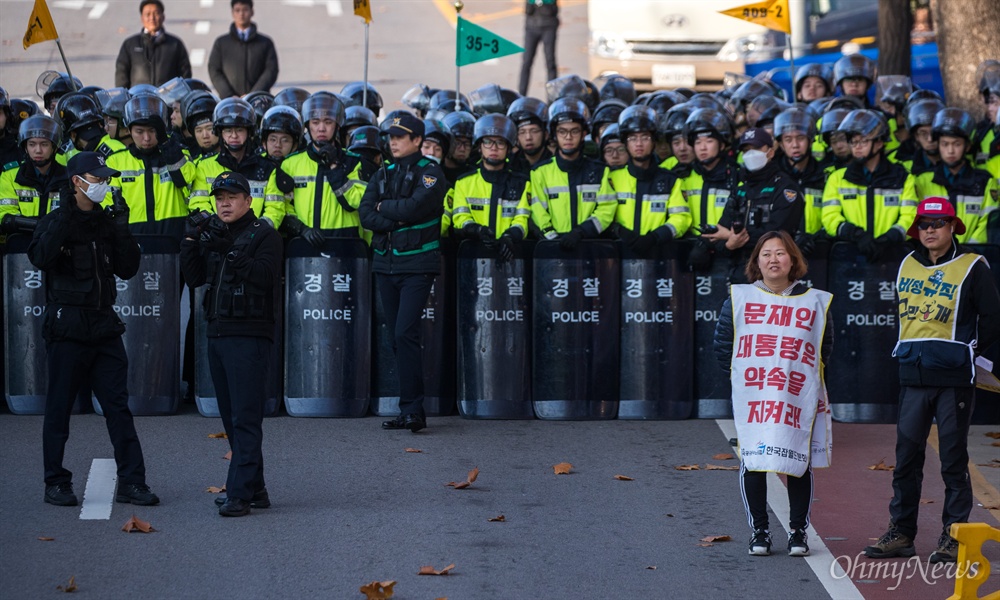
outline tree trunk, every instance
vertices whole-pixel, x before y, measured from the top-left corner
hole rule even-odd
[[[878,7],[878,30],[879,50],[878,75],[904,75],[909,76],[911,72],[911,32],[913,24],[913,18],[910,8],[910,0],[879,0]]]
[[[996,0],[932,0],[932,5],[939,49],[939,58],[947,104],[965,109],[978,118],[983,112],[984,108],[975,77],[977,67],[984,60],[997,57],[997,35],[1000,30],[1000,3]]]

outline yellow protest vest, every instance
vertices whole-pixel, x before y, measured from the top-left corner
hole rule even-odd
[[[944,264],[924,266],[911,253],[902,261],[897,280],[897,291],[899,299],[900,342],[931,340],[953,341],[966,344],[968,340],[959,340],[956,335],[957,313],[963,284],[977,260],[983,259],[980,255],[969,253],[963,254]]]

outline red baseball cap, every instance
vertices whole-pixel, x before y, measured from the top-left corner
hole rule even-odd
[[[959,235],[965,233],[966,228],[962,220],[956,216],[955,208],[947,198],[939,197],[929,197],[920,202],[917,209],[917,214],[906,234],[913,238],[919,239],[917,223],[924,217],[933,218],[948,218],[952,221],[954,229],[954,234]]]

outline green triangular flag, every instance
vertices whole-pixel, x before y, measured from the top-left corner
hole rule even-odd
[[[495,34],[480,26],[459,17],[457,23],[456,64],[458,67],[523,52],[523,48]]]

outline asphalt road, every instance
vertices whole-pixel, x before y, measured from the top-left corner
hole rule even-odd
[[[261,31],[275,40],[281,72],[273,92],[291,86],[339,92],[346,82],[363,79],[364,21],[354,14],[351,0],[256,0],[254,19]],[[369,78],[383,96],[387,111],[405,107],[398,102],[403,93],[418,81],[432,87],[453,89],[455,84],[455,10],[446,0],[374,0],[370,39]],[[123,39],[142,30],[135,0],[47,0],[72,71],[87,85],[114,86],[114,63]],[[22,50],[22,40],[34,0],[0,0],[0,83],[13,97],[35,97],[35,80],[45,69],[64,70],[55,42],[45,42]],[[228,0],[165,0],[165,30],[182,38],[191,56],[194,76],[210,83],[206,66],[214,38],[227,32],[231,19]],[[586,0],[563,0],[557,55],[561,73],[586,73],[586,44],[588,38]],[[523,44],[522,0],[468,0],[461,15],[518,44]],[[516,89],[520,65],[520,54],[461,68],[461,88],[466,92],[489,82]],[[535,62],[531,94],[543,96],[545,76],[541,47]]]

